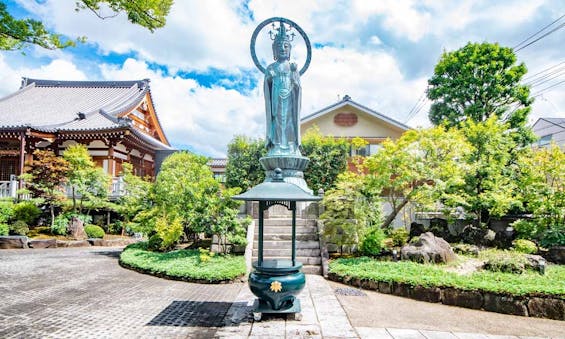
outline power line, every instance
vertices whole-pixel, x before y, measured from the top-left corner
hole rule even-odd
[[[548,90],[557,86],[563,83],[565,83],[565,80],[561,80],[563,81],[558,82],[539,91],[532,95],[532,97],[536,97],[539,96]]]
[[[520,46],[536,36],[559,21],[563,18],[565,17],[565,14],[564,14],[552,22],[528,37],[513,47],[514,51],[516,52],[528,46],[551,33],[555,31],[556,29],[550,32],[534,41],[529,43],[525,46],[520,47]],[[518,49],[516,48],[521,47]],[[559,29],[559,28],[560,27],[556,28]]]
[[[514,52],[517,52],[531,45],[545,37],[564,27],[565,27],[565,23],[562,23],[557,27],[534,40],[523,46],[519,48],[514,50]]]
[[[523,79],[525,81],[535,77],[550,70],[559,66],[563,64],[565,64],[565,61],[563,61],[555,65],[549,67],[543,70],[531,75],[529,75]]]

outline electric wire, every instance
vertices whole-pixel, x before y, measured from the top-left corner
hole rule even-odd
[[[557,28],[547,33],[533,41],[523,46],[520,45],[522,45],[539,34],[559,21],[565,17],[565,13],[558,18],[549,24],[545,26],[519,43],[513,47],[514,51],[516,52],[527,47],[543,38],[544,37],[552,33],[563,26],[563,24]]]

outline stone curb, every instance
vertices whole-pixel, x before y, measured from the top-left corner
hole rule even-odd
[[[406,283],[378,281],[341,276],[330,271],[328,275],[329,280],[354,286],[360,288],[417,300],[474,309],[481,309],[485,311],[529,317],[547,318],[557,320],[565,320],[565,298],[549,296],[516,296],[483,291],[471,291],[450,287],[435,287],[413,286]]]

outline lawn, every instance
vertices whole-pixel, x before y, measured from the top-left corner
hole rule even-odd
[[[395,282],[408,284],[413,286],[440,287],[452,287],[464,290],[476,290],[521,296],[526,295],[554,295],[565,299],[565,265],[548,265],[544,276],[531,270],[521,274],[485,271],[481,270],[464,275],[449,271],[447,265],[422,264],[404,261],[399,262],[381,261],[366,257],[348,259],[344,258],[332,260],[329,265],[330,271],[338,276],[385,282]]]
[[[148,251],[145,242],[128,245],[120,255],[120,265],[142,272],[171,279],[205,283],[217,283],[234,281],[246,274],[246,266],[244,256],[222,255],[216,255],[210,256],[203,254],[199,250],[189,249],[177,250],[169,252],[156,252]]]

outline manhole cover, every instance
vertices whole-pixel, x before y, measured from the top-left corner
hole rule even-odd
[[[345,296],[366,296],[366,293],[358,289],[352,288],[336,288],[335,290],[335,294]]]

